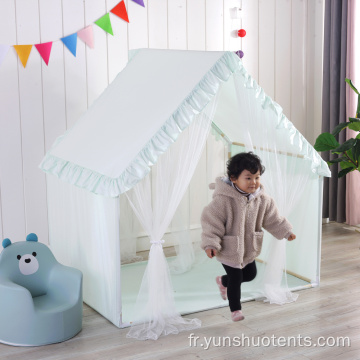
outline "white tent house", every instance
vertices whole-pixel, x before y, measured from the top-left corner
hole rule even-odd
[[[323,176],[331,176],[327,165],[313,148],[282,113],[281,107],[272,100],[245,70],[239,58],[231,52],[213,52],[141,49],[131,52],[130,62],[76,124],[57,140],[40,165],[47,174],[50,246],[58,260],[65,264],[78,268],[84,273],[84,301],[118,327],[132,326],[128,335],[141,339],[156,339],[161,335],[199,327],[200,321],[179,315],[228,305],[220,296],[214,277],[225,272],[217,259],[208,259],[199,246],[201,233],[200,218],[202,208],[211,201],[212,191],[208,186],[218,176],[226,174],[226,160],[233,154],[243,151],[252,151],[260,156],[266,169],[262,179],[266,192],[274,198],[281,213],[289,219],[297,236],[296,241],[277,240],[265,232],[263,248],[257,262],[258,274],[255,280],[242,286],[242,300],[260,299],[281,305],[297,299],[292,291],[318,285],[320,272],[321,211]]]

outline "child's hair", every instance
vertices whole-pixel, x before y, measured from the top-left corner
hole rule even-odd
[[[243,170],[247,170],[254,174],[260,171],[260,175],[264,174],[265,168],[261,163],[261,159],[258,156],[251,152],[244,152],[235,155],[228,160],[227,165],[227,172],[229,179],[233,178],[237,179]]]

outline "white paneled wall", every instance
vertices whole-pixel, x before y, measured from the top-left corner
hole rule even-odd
[[[21,64],[14,49],[10,49],[0,67],[0,238],[8,237],[15,241],[23,240],[28,232],[37,232],[41,241],[48,242],[46,182],[44,174],[37,168],[39,163],[56,138],[73,125],[79,117],[103,91],[125,65],[128,59],[128,50],[143,47],[198,50],[243,50],[245,54],[243,61],[246,68],[265,90],[271,96],[283,107],[285,114],[312,144],[321,129],[322,34],[323,22],[323,0],[145,0],[145,9],[131,0],[125,0],[130,20],[129,24],[110,13],[114,36],[108,34],[94,24],[95,49],[90,49],[78,38],[76,58],[67,50],[59,39],[82,29],[95,21],[113,8],[120,0],[0,0],[0,44],[32,44],[54,41],[48,67],[33,47],[25,70]],[[234,7],[241,7],[243,16],[239,19],[232,19],[230,9]],[[247,31],[247,36],[241,39],[233,34],[242,27]]]

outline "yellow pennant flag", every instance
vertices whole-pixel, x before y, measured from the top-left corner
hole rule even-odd
[[[25,69],[31,50],[33,45],[14,45],[14,47]]]

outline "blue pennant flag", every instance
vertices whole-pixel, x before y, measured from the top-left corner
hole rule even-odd
[[[61,38],[62,41],[72,54],[76,57],[77,38],[77,33],[74,33],[74,34],[67,36],[63,38]]]

